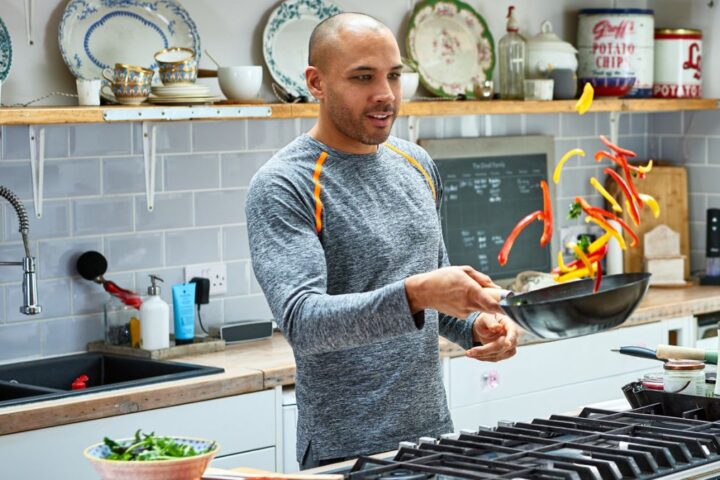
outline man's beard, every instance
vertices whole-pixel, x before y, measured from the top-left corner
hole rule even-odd
[[[358,141],[366,145],[379,145],[385,142],[389,136],[393,124],[396,118],[396,114],[394,111],[394,105],[388,104],[381,107],[377,106],[362,112],[359,117],[353,119],[353,114],[345,107],[329,98],[328,106],[328,110],[330,114],[330,120],[341,133],[350,138]],[[375,129],[375,131],[365,131],[364,126],[367,121],[367,114],[382,112],[391,114],[391,119],[390,128],[386,130]]]

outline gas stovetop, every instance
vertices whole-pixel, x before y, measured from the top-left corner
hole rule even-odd
[[[659,403],[623,412],[586,408],[577,416],[554,415],[547,419],[536,419],[529,423],[501,423],[496,427],[445,435],[440,438],[422,438],[416,443],[403,442],[393,460],[360,457],[346,476],[350,480],[441,480],[464,479],[588,480],[623,479],[701,479],[720,478],[720,421],[716,422],[664,416]]]

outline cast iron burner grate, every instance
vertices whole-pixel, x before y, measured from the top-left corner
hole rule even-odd
[[[497,479],[552,480],[556,479],[579,480],[607,480],[677,478],[685,472],[689,475],[701,467],[717,463],[717,473],[720,473],[720,423],[688,418],[675,418],[656,414],[658,406],[646,406],[635,410],[620,412],[586,408],[577,416],[554,415],[547,419],[536,419],[528,423],[502,424],[493,429],[482,428],[453,435],[444,435],[441,439],[423,438],[416,444],[404,442],[392,461],[361,456],[347,475],[348,480],[412,480]]]

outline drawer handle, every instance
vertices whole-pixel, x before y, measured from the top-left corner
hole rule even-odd
[[[499,373],[494,370],[483,374],[483,378],[486,387],[490,389],[496,389],[499,385]]]

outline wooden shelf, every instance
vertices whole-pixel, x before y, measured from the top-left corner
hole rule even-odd
[[[575,100],[544,101],[453,101],[437,100],[402,103],[400,116],[451,116],[497,114],[530,114],[575,113]],[[109,110],[132,109],[150,113],[162,110],[173,113],[181,113],[190,107],[149,105],[140,107],[122,106],[80,107],[76,106],[44,107],[0,107],[0,125],[44,125],[74,123],[105,123],[104,113]],[[693,110],[714,110],[718,108],[718,99],[595,99],[591,112],[659,112]],[[269,107],[272,112],[270,116],[244,117],[263,119],[313,118],[318,115],[319,104],[250,104],[246,107]],[[207,118],[199,117],[192,120],[217,120],[217,118]],[[143,121],[142,117],[126,121]],[[226,108],[231,105],[218,105]]]

